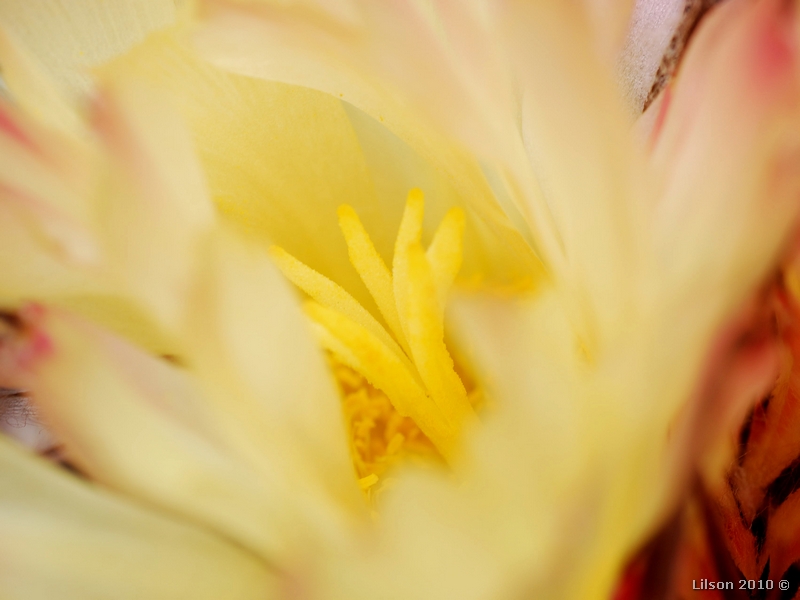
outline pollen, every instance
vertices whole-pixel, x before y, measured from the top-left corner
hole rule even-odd
[[[476,392],[468,391],[445,342],[444,317],[447,299],[461,265],[465,218],[462,210],[454,207],[445,215],[427,248],[422,245],[424,198],[420,189],[410,191],[396,240],[391,268],[384,262],[355,211],[347,204],[338,209],[339,225],[347,245],[350,261],[375,301],[379,314],[373,315],[340,286],[276,246],[271,249],[272,257],[285,276],[309,297],[304,307],[320,345],[328,352],[343,398],[343,408],[351,436],[351,447],[359,483],[367,493],[380,488],[379,481],[394,462],[411,457],[448,461],[454,456],[462,430],[475,416],[473,405]]]
[[[422,467],[434,464],[443,464],[443,459],[432,443],[411,418],[402,416],[396,411],[386,395],[372,386],[360,374],[338,361],[332,354],[329,358],[343,398],[343,410],[350,436],[350,448],[359,485],[369,501],[376,501],[382,492],[390,486],[392,480],[388,477],[393,467],[401,463],[412,463]]]

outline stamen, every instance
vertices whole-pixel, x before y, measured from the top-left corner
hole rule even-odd
[[[402,354],[401,350],[376,319],[365,309],[348,293],[338,285],[290,255],[284,249],[273,245],[270,249],[270,254],[278,267],[291,282],[322,305],[327,306],[345,315],[371,332],[396,353]]]
[[[408,287],[408,255],[407,250],[412,243],[419,243],[421,239],[422,225],[424,214],[424,198],[421,191],[415,188],[409,192],[406,205],[396,240],[393,262],[393,287],[395,299],[401,323],[406,339],[408,339],[407,325],[402,318],[403,307],[407,305],[409,292]]]
[[[406,352],[410,353],[401,325],[394,297],[392,276],[373,244],[356,213],[350,206],[343,205],[338,208],[339,224],[346,241],[348,248],[350,260],[375,301],[386,322],[397,340]]]
[[[270,252],[285,276],[314,300],[305,303],[305,310],[321,346],[329,352],[338,365],[335,372],[345,395],[345,407],[358,406],[359,419],[350,419],[354,459],[362,487],[369,497],[392,456],[407,453],[416,444],[424,455],[452,458],[461,432],[467,421],[476,418],[467,392],[444,342],[444,311],[448,294],[461,265],[464,213],[458,208],[451,209],[440,224],[427,251],[421,245],[424,198],[420,189],[410,191],[397,237],[391,273],[378,253],[355,211],[349,205],[338,208],[339,224],[347,243],[350,260],[375,301],[388,327],[388,331],[348,293],[336,284],[277,247]],[[381,421],[382,435],[377,439],[369,433],[376,425],[376,418]]]
[[[426,254],[431,267],[434,283],[436,288],[441,316],[443,316],[446,300],[457,274],[460,269],[462,260],[462,244],[465,221],[463,212],[457,208],[453,208],[447,213],[434,236]]]
[[[445,345],[443,324],[431,267],[422,248],[417,242],[407,248],[408,278],[406,284],[408,292],[406,305],[400,307],[401,318],[404,322],[414,362],[427,388],[437,405],[443,412],[448,421],[460,429],[466,420],[474,415],[463,384],[454,369],[454,363]]]
[[[339,313],[313,302],[307,302],[305,308],[307,315],[325,331],[317,330],[319,342],[346,364],[364,376],[371,384],[385,393],[401,416],[410,416],[444,456],[451,456],[456,436],[456,430],[433,401],[425,392],[402,362],[368,331]]]
[[[363,490],[370,501],[374,502],[382,492],[391,486],[392,479],[386,476],[393,466],[399,462],[412,461],[424,466],[441,464],[441,457],[429,440],[420,430],[412,419],[399,415],[383,393],[369,385],[357,372],[342,364],[332,355],[332,367],[343,395],[343,409],[351,434],[351,446],[354,463],[359,481],[370,486]]]

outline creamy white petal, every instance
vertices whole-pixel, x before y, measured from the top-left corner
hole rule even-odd
[[[624,93],[629,103],[632,114],[638,115],[642,108],[653,84],[659,66],[684,12],[685,0],[636,0],[624,44],[618,59],[618,66]]]
[[[205,274],[197,290],[188,322],[186,359],[199,380],[211,391],[209,399],[214,414],[225,421],[231,445],[268,477],[286,482],[284,502],[296,504],[297,509],[307,508],[321,529],[343,525],[343,519],[361,514],[365,506],[357,486],[347,440],[340,399],[322,354],[299,307],[294,291],[260,248],[246,245],[232,235],[221,234],[214,239],[207,256]]]
[[[16,382],[34,394],[44,420],[63,444],[68,457],[95,480],[150,505],[217,531],[275,564],[289,559],[294,544],[300,544],[309,527],[303,508],[320,498],[310,496],[298,480],[281,468],[281,456],[272,456],[276,472],[271,479],[250,467],[229,441],[231,415],[215,412],[191,378],[177,368],[152,357],[74,317],[49,309],[30,307],[20,314],[25,327],[14,343],[6,344],[2,363],[4,380]]]
[[[94,129],[99,138],[107,161],[105,177],[99,182],[101,201],[100,209],[107,274],[121,292],[139,300],[168,328],[175,329],[183,311],[183,303],[192,277],[198,240],[213,226],[215,215],[204,173],[196,156],[191,135],[177,112],[170,105],[168,97],[141,83],[112,81],[106,85],[96,100],[92,116]]]
[[[552,222],[547,225],[555,239],[549,249],[548,264],[565,290],[565,301],[572,304],[573,319],[582,330],[583,341],[590,349],[618,331],[632,309],[634,290],[642,270],[643,241],[641,200],[634,195],[642,169],[638,165],[617,91],[604,64],[596,56],[578,8],[570,3],[549,2],[535,3],[511,2],[505,15],[507,32],[519,76],[523,95],[522,128],[529,159],[542,193],[528,195],[532,216],[552,215]]]
[[[116,497],[56,468],[0,437],[0,584],[3,598],[10,600],[45,600],[58,597],[65,600],[138,599],[143,598],[168,600],[185,599],[262,599],[276,593],[276,579],[262,562],[233,544],[204,530]]]
[[[47,73],[71,101],[75,101],[92,86],[88,70],[126,51],[146,37],[150,32],[168,26],[176,20],[178,11],[185,2],[173,0],[83,0],[76,2],[65,0],[5,0],[0,6],[0,23],[17,37],[45,67]]]
[[[517,210],[513,225],[496,203],[478,162],[468,153],[417,126],[412,143],[386,129],[382,114],[378,120],[335,98],[314,91],[227,73],[198,60],[180,39],[180,31],[156,35],[124,59],[114,62],[104,72],[114,77],[143,79],[167,91],[189,123],[215,200],[222,214],[248,237],[278,245],[344,287],[368,308],[373,303],[349,261],[343,238],[335,227],[337,206],[346,202],[358,212],[385,259],[389,261],[407,190],[421,186],[429,200],[429,217],[426,221],[426,235],[431,236],[440,217],[454,204],[468,208],[469,226],[467,232],[476,249],[465,257],[464,273],[487,272],[489,278],[512,280],[536,277],[540,267],[515,225],[527,226]]]

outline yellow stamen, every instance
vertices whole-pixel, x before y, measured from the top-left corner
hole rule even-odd
[[[392,484],[392,478],[386,476],[391,468],[400,461],[414,461],[421,465],[441,464],[441,457],[413,420],[398,414],[384,393],[369,385],[362,376],[347,366],[339,362],[337,358],[331,357],[333,370],[343,395],[343,409],[351,434],[351,447],[354,464],[359,480],[371,481],[368,477],[375,474],[379,482],[363,491],[372,502]]]
[[[359,484],[362,490],[366,490],[370,488],[378,482],[379,478],[376,474],[373,473],[363,478],[359,479]]]
[[[409,192],[406,205],[396,240],[393,262],[393,288],[402,328],[407,340],[408,338],[407,326],[402,317],[403,306],[407,305],[409,292],[407,284],[408,280],[408,267],[407,250],[410,244],[420,242],[422,230],[422,223],[424,215],[424,198],[421,191],[415,188]]]
[[[444,331],[432,271],[424,252],[419,244],[413,244],[407,248],[408,278],[406,285],[408,290],[407,303],[400,308],[401,318],[404,322],[414,362],[422,379],[438,407],[442,410],[449,422],[460,429],[466,420],[473,415],[464,386],[454,369],[454,363],[444,343]]]
[[[404,350],[410,353],[402,329],[394,297],[392,276],[373,244],[356,213],[350,206],[343,205],[338,208],[339,224],[345,238],[348,248],[350,260],[368,289],[390,329]]]
[[[339,313],[313,302],[308,302],[305,306],[306,314],[324,330],[317,330],[321,345],[336,355],[343,362],[361,374],[374,386],[386,394],[400,415],[410,416],[446,457],[452,453],[456,432],[455,427],[450,423],[401,361],[367,330]]]
[[[444,342],[444,312],[447,296],[461,265],[464,216],[460,208],[451,209],[444,218],[426,253],[421,245],[424,198],[420,189],[410,191],[397,237],[391,273],[379,255],[356,213],[348,206],[339,207],[339,224],[347,244],[350,259],[376,303],[388,327],[388,331],[350,295],[339,286],[278,248],[272,248],[272,256],[287,278],[314,299],[304,305],[320,344],[337,361],[335,371],[345,398],[345,409],[351,429],[354,460],[361,484],[369,496],[393,457],[407,454],[415,448],[424,455],[452,458],[461,430],[474,414],[467,392]],[[382,432],[380,436],[373,435],[376,427]]]
[[[349,294],[337,284],[312,269],[289,254],[279,246],[271,246],[270,254],[278,267],[291,282],[321,304],[329,307],[339,312],[367,329],[377,337],[388,347],[398,353],[402,354],[401,350],[376,319]]]
[[[457,208],[452,208],[446,215],[439,227],[427,251],[426,255],[430,264],[437,293],[440,310],[443,314],[447,296],[461,266],[462,258],[462,243],[465,221],[463,212]]]

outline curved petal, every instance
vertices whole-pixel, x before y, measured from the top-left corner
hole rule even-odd
[[[0,201],[2,239],[0,262],[6,275],[0,285],[0,301],[7,305],[32,296],[50,297],[79,289],[97,287],[90,277],[102,261],[101,245],[96,232],[96,206],[92,201],[94,156],[89,145],[71,136],[44,127],[4,99],[0,99]]]
[[[0,6],[0,22],[26,46],[67,96],[74,102],[80,94],[90,88],[88,69],[117,56],[145,38],[150,32],[169,25],[176,20],[176,7],[184,3],[173,0],[136,0],[124,1],[88,0],[77,2],[62,0],[44,0],[33,3],[25,0],[6,0]]]
[[[632,114],[637,115],[641,112],[655,79],[656,74],[684,13],[685,0],[637,0],[634,7],[629,28],[618,61],[618,68],[622,83],[623,91],[629,103]]]
[[[2,82],[13,98],[18,103],[30,114],[50,128],[69,132],[79,136],[84,130],[83,124],[76,110],[63,95],[41,65],[29,53],[10,32],[0,25],[0,67],[2,74]]]
[[[102,304],[105,316],[130,331],[125,321],[138,311],[137,322],[151,332],[136,339],[150,338],[150,346],[165,346],[159,329],[174,330],[182,299],[192,273],[196,241],[214,223],[213,209],[190,138],[179,117],[158,94],[138,83],[107,82],[95,100],[89,123],[69,108],[43,79],[26,70],[29,63],[9,38],[0,37],[0,54],[19,60],[10,62],[13,103],[0,99],[0,200],[2,239],[0,259],[6,276],[0,286],[0,302],[10,306],[33,298],[65,304],[95,314]],[[62,114],[71,115],[76,121],[49,125]]]
[[[209,599],[226,598],[246,600],[265,598],[276,586],[275,579],[264,564],[234,545],[203,530],[124,501],[79,480],[28,454],[0,436],[0,585],[5,599],[58,598],[80,600],[108,598],[131,599]]]
[[[253,2],[228,3],[222,0],[204,2],[204,18],[208,24],[196,38],[200,49],[216,63],[236,71],[313,87],[344,98],[375,117],[388,114],[390,126],[397,126],[399,106],[392,96],[412,100],[421,111],[486,154],[505,156],[505,141],[516,136],[513,120],[516,105],[507,61],[502,60],[503,43],[495,43],[491,8],[481,2],[467,1],[456,4],[441,2],[357,2],[359,21],[348,26],[329,18],[320,18],[297,3],[282,5]]]
[[[364,508],[363,499],[358,490],[353,465],[349,454],[340,399],[322,354],[287,282],[259,248],[248,246],[229,233],[214,238],[208,253],[203,277],[196,291],[188,321],[186,360],[200,382],[211,392],[208,401],[217,413],[226,415],[233,445],[257,468],[273,477],[291,480],[293,488],[286,500],[301,505],[309,500],[320,505],[315,511],[324,513],[326,504],[336,505],[342,514],[358,515]],[[307,489],[304,501],[300,489]],[[342,519],[335,514],[329,520]]]
[[[219,70],[198,59],[176,31],[153,35],[145,44],[103,70],[102,75],[118,79],[142,79],[167,92],[189,123],[215,200],[223,215],[249,237],[280,245],[297,258],[345,288],[366,306],[372,307],[370,297],[348,260],[346,244],[335,226],[338,206],[344,202],[357,209],[384,259],[389,258],[408,189],[420,186],[430,195],[432,208],[426,223],[426,235],[432,235],[438,221],[453,204],[469,207],[467,236],[476,248],[465,256],[465,272],[503,280],[536,279],[541,269],[521,234],[499,208],[477,162],[465,152],[428,136],[421,151],[389,132],[381,122],[339,100],[311,90],[235,75]]]
[[[177,325],[191,278],[198,241],[214,224],[214,211],[203,171],[196,157],[191,136],[178,114],[170,107],[169,100],[151,88],[135,82],[115,82],[108,83],[96,99],[92,115],[94,130],[101,142],[106,161],[106,175],[99,183],[101,198],[100,206],[107,275],[119,292],[142,301],[161,323],[173,330]]]
[[[239,454],[233,435],[231,414],[217,410],[185,373],[140,351],[78,319],[54,310],[30,307],[20,315],[23,328],[12,343],[6,345],[2,363],[4,380],[16,381],[34,394],[44,420],[64,446],[69,459],[95,480],[159,508],[205,526],[231,538],[275,565],[290,558],[292,547],[325,525],[309,528],[308,519],[319,515],[305,510],[314,501],[327,508],[328,498],[312,494],[304,484],[302,471],[295,474],[281,470],[286,463],[295,464],[294,456],[271,455],[272,473],[254,470]]]
[[[626,33],[629,29],[632,13],[636,4],[635,0],[584,0],[585,10],[592,24],[598,52],[604,59],[610,62],[615,59],[622,45]]]
[[[653,210],[654,240],[658,255],[657,269],[662,286],[675,286],[679,280],[688,294],[706,298],[712,289],[714,297],[728,302],[728,312],[757,284],[783,247],[798,215],[800,143],[800,65],[798,58],[798,16],[792,3],[770,0],[754,3],[732,0],[719,6],[703,21],[674,84],[660,107],[662,124],[654,129],[650,161],[661,180],[661,194]],[[724,299],[715,291],[720,289],[729,290]]]
[[[540,254],[546,251],[548,242],[537,239],[539,224],[526,222],[529,210],[520,198],[532,185],[518,126],[519,105],[510,62],[505,58],[502,32],[496,26],[494,8],[480,1],[448,2],[358,2],[360,20],[347,26],[311,14],[298,6],[211,0],[204,3],[203,24],[193,39],[201,54],[223,69],[265,79],[282,81],[314,88],[349,102],[383,124],[459,187],[470,185],[481,193],[476,202],[491,227],[496,226],[486,218],[493,212],[500,213],[499,223],[511,221],[521,234]],[[483,175],[465,159],[463,150],[444,134],[454,135],[500,176],[496,178],[494,196],[485,201],[486,187]],[[496,209],[499,201],[505,214]]]
[[[635,192],[645,189],[639,180],[642,175],[629,133],[629,126],[608,70],[595,54],[586,24],[581,21],[579,8],[569,2],[511,2],[506,5],[505,26],[519,74],[522,93],[522,127],[527,153],[541,191],[540,197],[528,196],[532,215],[550,215],[554,240],[547,258],[559,284],[568,289],[566,301],[572,303],[573,320],[580,325],[585,344],[591,348],[622,329],[630,311],[635,287],[641,276],[644,239],[642,202]]]

